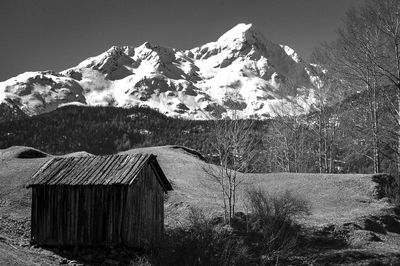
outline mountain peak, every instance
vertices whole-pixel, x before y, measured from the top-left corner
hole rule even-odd
[[[243,23],[239,23],[231,29],[222,35],[217,41],[217,43],[221,43],[243,42],[245,41],[249,43],[249,44],[253,44],[257,42],[265,42],[264,38],[261,33],[259,33],[251,23],[247,24]]]
[[[141,45],[137,47],[137,48],[141,50],[146,49],[151,49],[153,47],[150,43],[150,42],[147,41],[145,42]]]
[[[252,28],[252,24],[239,23],[231,29],[229,30],[220,37],[217,42],[221,42],[230,41],[237,39],[241,39],[245,38],[246,32],[250,29]]]

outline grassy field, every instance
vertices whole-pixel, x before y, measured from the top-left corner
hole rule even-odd
[[[243,191],[248,187],[262,187],[272,194],[288,190],[309,201],[312,207],[312,214],[301,221],[310,225],[337,224],[351,222],[358,218],[379,213],[384,209],[389,207],[388,203],[374,198],[376,183],[372,181],[371,175],[355,174],[320,174],[298,173],[272,173],[268,174],[243,174],[239,177],[245,181],[239,190],[239,201],[243,198]],[[203,208],[212,212],[220,212],[222,207],[219,186],[203,172],[203,168],[206,164],[195,155],[180,148],[167,147],[138,148],[127,152],[141,152],[157,154],[160,163],[167,176],[174,184],[175,191],[171,192],[170,203],[180,204],[187,204]],[[239,210],[244,211],[244,207],[239,203]]]
[[[337,174],[273,173],[269,174],[243,174],[240,178],[246,181],[238,194],[241,201],[244,189],[252,186],[265,188],[271,194],[289,190],[301,197],[307,199],[311,205],[311,215],[297,219],[300,223],[309,228],[325,228],[333,225],[338,227],[347,223],[362,224],[366,218],[379,216],[392,207],[386,200],[379,200],[374,197],[377,184],[372,181],[371,175],[349,174]],[[166,225],[171,228],[185,223],[186,214],[191,206],[202,208],[211,215],[222,214],[222,207],[219,186],[204,173],[203,168],[206,164],[197,153],[181,147],[169,146],[135,149],[123,153],[151,153],[155,154],[163,170],[175,189],[169,193],[165,204],[166,212]],[[23,147],[16,147],[0,151],[0,214],[1,221],[29,221],[30,213],[30,191],[24,186],[39,167],[51,157],[22,159],[17,157],[30,148]],[[9,241],[1,240],[15,237],[19,234],[9,235],[0,229],[0,265],[14,260],[15,264],[24,264],[17,260],[18,254],[25,251],[29,262],[36,263],[37,258],[41,253],[31,255],[32,251],[26,247],[16,248],[14,253]],[[400,235],[389,232],[381,235],[382,241],[374,243],[366,241],[361,248],[373,251],[378,249],[382,252],[394,252],[400,250]],[[54,257],[43,256],[43,264],[54,261]],[[244,206],[239,204],[238,210],[245,211]],[[88,156],[86,153],[78,153],[74,155]]]
[[[378,213],[389,206],[387,202],[376,200],[374,195],[376,184],[371,180],[371,175],[351,174],[311,174],[301,173],[297,174],[291,173],[275,173],[271,174],[258,174],[249,176],[250,183],[263,186],[270,191],[280,191],[288,189],[308,200],[312,206],[312,213],[305,222],[315,225],[330,224],[339,224],[353,221],[359,217]]]

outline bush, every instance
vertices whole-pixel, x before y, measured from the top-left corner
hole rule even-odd
[[[253,243],[256,243],[254,252],[259,253],[263,253],[268,256],[277,253],[283,254],[288,252],[295,248],[300,231],[300,226],[293,221],[294,216],[308,214],[310,211],[310,204],[305,200],[294,195],[289,190],[281,194],[269,195],[265,190],[258,188],[252,188],[246,192],[246,204],[252,214],[248,216],[247,227],[248,235]]]
[[[247,249],[239,238],[233,235],[229,227],[223,224],[215,224],[212,219],[206,216],[201,209],[192,208],[189,217],[189,225],[184,228],[178,228],[168,231],[166,235],[165,249],[161,251],[159,260],[164,265],[241,265],[248,264],[248,258]]]
[[[243,213],[236,213],[232,221],[231,225],[224,223],[222,218],[208,216],[200,209],[191,207],[188,219],[188,225],[168,230],[166,232],[163,248],[148,255],[153,265],[268,265],[289,254],[296,246],[300,228],[293,220],[294,216],[308,213],[310,209],[308,202],[294,195],[288,191],[282,194],[270,195],[260,189],[250,189],[246,194],[247,205],[251,211],[250,216]],[[142,260],[141,265],[148,264],[148,260]]]
[[[146,257],[148,256],[143,255],[142,256],[138,256],[134,259],[130,261],[129,265],[132,266],[150,266],[152,265],[148,258]]]
[[[387,174],[376,174],[372,176],[372,180],[378,184],[376,188],[376,194],[375,196],[379,199],[386,197],[388,198],[390,202],[398,206],[400,206],[400,179],[398,176],[397,180],[394,176]]]

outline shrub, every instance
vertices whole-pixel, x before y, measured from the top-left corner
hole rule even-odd
[[[132,266],[150,266],[152,265],[148,258],[146,257],[148,256],[143,255],[142,256],[138,256],[134,259],[130,261],[129,265]]]
[[[250,216],[243,213],[236,213],[230,225],[224,223],[222,217],[212,217],[207,215],[200,209],[191,207],[188,219],[188,225],[167,230],[165,238],[164,247],[151,255],[153,264],[160,265],[268,265],[273,261],[277,261],[279,256],[284,256],[296,246],[300,228],[293,220],[293,216],[308,213],[310,209],[309,203],[287,191],[283,194],[269,195],[261,189],[252,189],[246,192],[247,203],[251,211]]]
[[[387,197],[391,203],[396,204],[394,205],[400,206],[400,179],[398,176],[397,180],[394,176],[387,174],[376,174],[372,176],[372,180],[378,184],[376,188],[376,197],[379,199],[385,197]]]
[[[310,211],[310,204],[305,200],[295,195],[289,191],[280,194],[270,195],[264,190],[260,188],[252,188],[246,192],[246,204],[252,214],[247,217],[247,227],[248,235],[253,243],[257,243],[254,248],[253,252],[266,254],[267,256],[276,252],[281,253],[286,253],[292,250],[296,245],[300,230],[300,226],[293,221],[293,216],[308,214]]]
[[[191,208],[189,216],[189,225],[184,228],[176,228],[168,231],[166,235],[165,249],[161,251],[159,260],[162,262],[162,265],[244,265],[248,259],[247,250],[242,241],[231,233],[228,226],[213,223],[211,218],[206,216],[201,209]]]

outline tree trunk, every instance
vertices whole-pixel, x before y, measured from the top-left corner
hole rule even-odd
[[[329,148],[329,156],[330,160],[329,161],[330,163],[329,166],[330,164],[329,169],[329,173],[333,173],[334,171],[334,161],[333,156],[332,141],[330,141]]]
[[[377,87],[373,86],[372,91],[372,119],[373,147],[373,155],[374,169],[374,173],[379,173],[380,171],[379,145],[378,124],[377,109],[376,92],[376,88]]]
[[[397,141],[398,141],[397,146],[397,174],[399,177],[400,173],[400,135],[398,132]],[[398,107],[397,114],[397,121],[399,127],[400,125],[400,83],[398,86],[397,97],[397,99],[398,103],[397,102]]]
[[[328,142],[327,138],[328,138],[327,128],[325,125],[324,136],[324,153],[325,173],[328,173],[329,171],[329,151]]]
[[[319,173],[323,173],[323,135],[322,137],[323,132],[322,128],[323,128],[322,116],[322,112],[320,111],[319,117],[319,121],[318,138],[318,144],[319,168]]]

